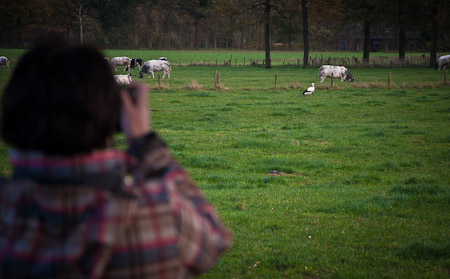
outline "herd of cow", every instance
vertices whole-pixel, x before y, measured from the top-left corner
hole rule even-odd
[[[143,60],[139,58],[119,57],[115,57],[111,59],[104,57],[105,61],[110,64],[114,71],[117,71],[117,66],[125,66],[124,71],[134,71],[135,67],[138,67],[139,71],[139,77],[143,78],[145,73],[148,73],[148,77],[152,76],[154,79],[154,72],[163,72],[163,79],[167,75],[169,79],[172,69],[171,65],[166,57],[161,57],[156,60],[150,60],[143,63]],[[130,84],[132,81],[131,73],[127,75],[114,75],[116,82],[120,84]]]
[[[124,71],[134,71],[135,67],[138,67],[139,71],[139,77],[143,78],[145,73],[148,73],[148,79],[151,74],[154,79],[154,72],[163,72],[162,79],[167,75],[169,79],[172,69],[171,65],[166,57],[161,57],[156,60],[149,60],[144,63],[142,59],[136,58],[132,59],[128,57],[115,57],[111,59],[104,57],[105,61],[110,64],[113,70],[117,72],[117,66],[125,66]],[[332,79],[336,78],[341,80],[341,82],[346,81],[354,82],[355,78],[351,74],[348,69],[342,66],[326,65],[322,65],[319,69],[318,75],[321,83],[328,77]],[[439,70],[450,64],[450,55],[446,55],[439,57],[435,69]],[[126,75],[114,75],[116,82],[122,84],[130,84],[132,81],[131,73]],[[4,67],[9,68],[10,63],[7,57],[3,56],[0,56],[0,68]]]

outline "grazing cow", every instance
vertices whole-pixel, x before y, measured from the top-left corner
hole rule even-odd
[[[171,64],[167,61],[163,60],[150,60],[146,62],[145,62],[140,72],[140,78],[143,78],[143,73],[149,73],[148,78],[149,78],[151,74],[154,79],[154,72],[161,71],[163,72],[163,79],[167,73],[169,80],[170,78],[170,74],[172,70]]]
[[[450,55],[446,55],[439,57],[439,58],[436,64],[435,63],[435,68],[436,70],[440,70],[442,68],[446,67],[446,65],[450,64]]]
[[[8,58],[4,56],[0,56],[0,68],[3,68],[5,66],[7,68],[9,68],[9,62]]]
[[[131,74],[127,74],[129,75],[114,75],[115,81],[119,84],[131,84],[132,80]]]
[[[111,63],[114,68],[115,71],[117,71],[117,66],[125,66],[124,71],[126,71],[130,69],[131,62],[131,58],[125,57],[115,57],[111,59]]]
[[[143,64],[143,60],[139,58],[135,58],[131,60],[130,68],[134,71],[134,68],[137,66],[140,72],[140,70]]]
[[[346,67],[342,66],[326,65],[322,65],[319,69],[318,75],[320,79],[320,82],[323,82],[327,76],[328,77],[333,79],[336,78],[340,78],[341,82],[346,81],[354,82],[356,80],[355,79],[351,74]]]

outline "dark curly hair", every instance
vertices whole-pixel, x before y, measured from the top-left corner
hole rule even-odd
[[[0,122],[1,135],[6,142],[16,148],[24,150],[38,150],[48,154],[70,155],[89,152],[107,147],[107,142],[117,130],[121,107],[119,89],[115,82],[110,68],[105,61],[100,51],[94,47],[82,45],[73,44],[61,39],[53,39],[36,46],[26,53],[20,60],[2,96],[2,116]]]

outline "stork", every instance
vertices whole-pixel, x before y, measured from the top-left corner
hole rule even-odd
[[[312,86],[307,88],[303,93],[303,94],[306,98],[309,94],[311,97],[312,98],[313,98],[312,94],[315,90],[315,86],[313,82],[312,85]]]

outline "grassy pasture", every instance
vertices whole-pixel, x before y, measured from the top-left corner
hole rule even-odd
[[[166,50],[103,50],[104,55],[111,58],[117,56],[127,56],[133,58],[140,58],[144,60],[156,59],[162,56],[168,57],[170,62],[176,65],[180,64],[187,65],[190,63],[198,63],[215,64],[217,59],[217,64],[221,64],[231,59],[232,64],[243,65],[245,60],[246,65],[249,65],[250,60],[258,60],[260,64],[265,57],[264,51],[236,51],[232,50],[228,51],[220,50],[192,50],[188,51]],[[297,51],[271,51],[271,59],[274,66],[281,65],[284,60],[294,62],[298,59],[303,59],[303,52]],[[353,58],[353,57],[362,59],[362,52],[310,52],[310,58]],[[0,54],[10,58],[11,62],[15,63],[20,56],[25,50],[23,49],[0,49]],[[396,57],[399,55],[394,52],[374,52],[369,55],[372,57]],[[406,53],[407,57],[417,57],[423,55],[430,55],[427,53]]]
[[[235,238],[233,249],[223,257],[217,267],[205,278],[447,278],[450,266],[450,194],[448,169],[450,136],[449,121],[449,88],[416,90],[350,89],[336,91],[317,92],[315,99],[307,100],[294,91],[271,90],[242,92],[174,91],[155,91],[151,93],[152,107],[160,110],[153,113],[153,126],[167,140],[175,157],[184,165],[232,230]],[[279,170],[283,175],[277,176],[267,175],[270,170]]]
[[[448,278],[450,273],[450,117],[450,87],[442,85],[444,72],[426,68],[350,69],[356,80],[353,84],[336,82],[332,89],[329,80],[318,85],[317,68],[303,69],[292,66],[267,69],[252,66],[230,67],[174,67],[172,79],[163,81],[166,90],[153,89],[149,95],[152,110],[152,127],[166,140],[173,154],[186,169],[232,231],[234,238],[233,248],[223,256],[215,268],[200,278]],[[0,147],[0,173],[8,176],[10,168],[7,162],[6,147]],[[313,81],[318,86],[313,99],[307,99],[299,92]],[[214,70],[221,72],[221,81],[228,90],[212,91]],[[12,71],[0,70],[0,88],[4,87]],[[184,89],[193,79],[199,84],[197,90]],[[119,134],[116,139],[118,148],[124,148],[124,138]],[[392,72],[393,87],[386,87],[388,72]],[[145,82],[155,89],[157,81],[145,78]],[[278,89],[274,89],[274,73],[278,73]],[[122,51],[123,55],[136,56],[136,51]],[[155,52],[153,57],[168,56],[167,52]],[[189,52],[179,52],[180,57],[188,57]],[[280,175],[268,175],[273,170],[279,171]],[[113,57],[117,51],[108,51]]]

